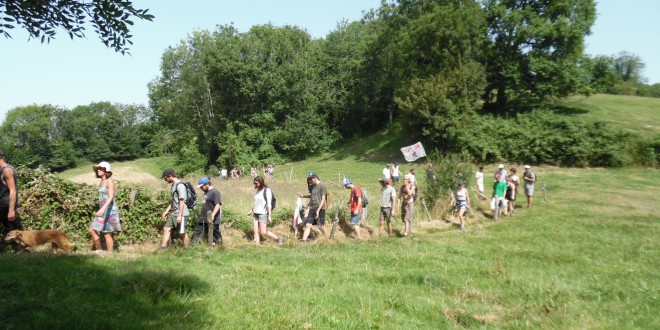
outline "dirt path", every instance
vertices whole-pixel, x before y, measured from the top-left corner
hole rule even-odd
[[[113,175],[113,179],[118,182],[128,182],[155,189],[162,188],[164,184],[163,181],[146,172],[135,166],[118,164],[112,166]],[[94,174],[90,167],[89,173],[77,175],[69,178],[72,182],[94,185],[98,185],[99,180]]]

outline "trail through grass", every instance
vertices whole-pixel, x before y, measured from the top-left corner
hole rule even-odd
[[[530,209],[520,208],[515,215],[497,223],[487,221],[470,225],[466,234],[452,228],[418,228],[411,239],[381,237],[362,242],[346,240],[336,243],[319,242],[305,246],[291,240],[282,247],[272,243],[259,246],[248,245],[211,249],[201,246],[188,249],[171,249],[161,253],[144,251],[130,255],[120,253],[102,258],[80,253],[69,256],[53,256],[39,253],[0,255],[0,275],[5,279],[0,296],[0,313],[7,327],[43,327],[200,328],[304,328],[309,329],[346,328],[383,328],[387,329],[477,327],[516,328],[653,328],[657,326],[660,307],[657,275],[660,268],[659,219],[660,213],[660,176],[656,170],[628,169],[624,170],[537,168],[545,179],[548,190],[548,202],[543,202],[539,188],[535,205]],[[329,168],[318,167],[322,181],[333,176]],[[370,165],[361,170],[353,163],[345,170],[372,171]]]

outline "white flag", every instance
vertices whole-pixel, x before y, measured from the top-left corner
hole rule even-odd
[[[421,142],[417,142],[417,143],[407,147],[401,148],[401,150],[406,160],[406,161],[411,162],[417,160],[418,158],[425,157],[426,155],[425,150]]]

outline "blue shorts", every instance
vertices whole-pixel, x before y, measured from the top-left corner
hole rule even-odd
[[[351,223],[354,225],[359,225],[360,217],[362,212],[359,212],[355,213],[351,212]]]

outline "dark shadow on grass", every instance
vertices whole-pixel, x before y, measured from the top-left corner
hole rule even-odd
[[[0,256],[0,275],[3,279],[0,283],[0,316],[3,328],[52,329],[76,328],[81,329],[133,329],[185,327],[192,324],[208,324],[210,316],[205,314],[205,309],[196,297],[209,290],[208,284],[193,276],[173,273],[166,269],[153,271],[153,267],[138,261],[120,261],[107,258],[107,265],[102,264],[92,256],[58,255],[39,253],[20,253]]]
[[[585,109],[575,108],[562,105],[557,105],[553,107],[553,111],[558,114],[570,116],[574,116],[587,114],[591,112],[590,111]]]

